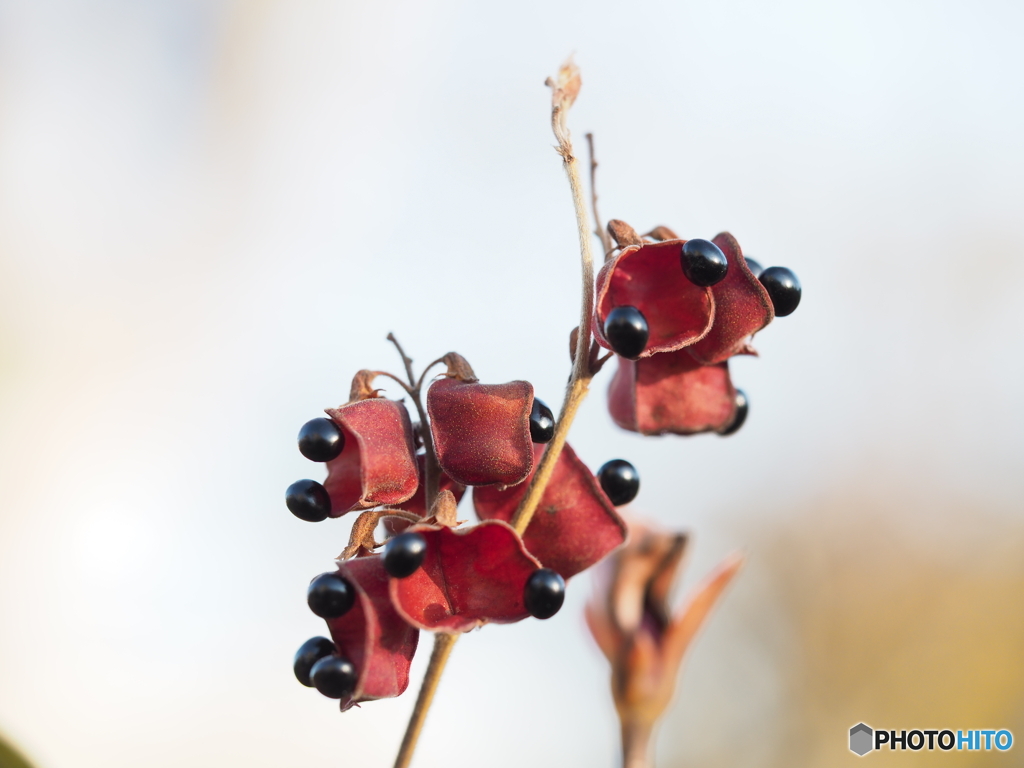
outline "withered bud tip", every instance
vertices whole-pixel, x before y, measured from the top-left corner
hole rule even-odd
[[[544,83],[553,89],[552,96],[552,107],[556,110],[564,110],[570,108],[578,96],[581,86],[581,78],[580,71],[571,57],[561,66],[556,79],[549,77]]]
[[[461,381],[470,383],[479,381],[474,372],[471,366],[466,359],[456,352],[450,352],[441,359],[447,367],[446,375],[451,378],[455,378]]]
[[[634,228],[623,221],[615,219],[608,220],[607,228],[608,232],[620,248],[622,248],[632,245],[642,245],[643,241]]]
[[[457,527],[457,502],[453,493],[448,490],[443,490],[438,495],[431,508],[430,515],[436,524],[450,528]]]
[[[671,229],[663,225],[659,225],[646,234],[645,236],[658,241],[674,240],[679,239],[678,235]]]
[[[379,372],[364,369],[357,372],[353,378],[350,390],[350,394],[349,403],[353,402],[380,397],[380,390],[373,387],[373,383],[379,374]]]

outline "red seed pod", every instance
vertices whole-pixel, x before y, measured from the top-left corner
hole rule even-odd
[[[754,353],[749,344],[750,337],[771,322],[774,317],[774,307],[765,288],[751,272],[736,240],[730,233],[721,233],[712,240],[726,256],[729,266],[725,278],[711,288],[715,304],[714,325],[705,337],[688,348],[689,353],[699,362],[706,365],[721,362],[736,354]]]
[[[700,365],[686,349],[634,361],[619,358],[619,367],[609,387],[608,399],[610,415],[619,427],[647,435],[657,435],[669,433],[686,435],[722,429],[731,423],[736,411],[736,391],[730,380],[727,361],[712,365]]]
[[[391,602],[388,587],[388,577],[381,564],[381,556],[367,556],[339,563],[338,574],[355,588],[357,599],[351,609],[339,618],[327,620],[329,631],[340,655],[349,660],[358,672],[358,681],[352,694],[340,702],[341,710],[345,711],[359,702],[398,696],[408,687],[410,665],[418,643],[419,632],[405,621],[395,610]]]
[[[442,469],[457,483],[475,486],[497,484],[509,486],[522,482],[533,468],[533,455],[529,421],[533,400],[533,386],[524,380],[492,385],[449,377],[434,382],[428,391],[426,404],[437,458]]]
[[[598,275],[595,309],[594,335],[600,345],[612,349],[604,334],[604,325],[609,313],[618,306],[634,306],[643,314],[649,329],[648,343],[640,357],[647,357],[656,353],[674,351],[693,344],[709,334],[715,318],[715,305],[711,289],[694,285],[683,274],[680,262],[684,239],[626,246],[611,260],[605,263]]]
[[[344,432],[345,448],[338,457],[327,463],[328,476],[324,484],[331,498],[331,517],[338,517],[350,511],[380,505],[395,505],[412,498],[418,486],[418,476],[413,446],[411,421],[404,405],[399,402],[376,397],[349,403],[326,412]]]
[[[390,579],[390,595],[395,608],[407,622],[421,629],[456,633],[465,632],[488,623],[513,623],[529,617],[522,597],[528,577],[541,565],[526,550],[521,539],[509,525],[499,521],[490,521],[465,529],[453,529],[445,526],[417,525],[407,530],[420,533],[427,541],[426,555],[421,566],[410,577]]]
[[[624,542],[627,532],[626,526],[590,471],[567,443],[556,463],[552,477],[523,536],[523,541],[529,552],[544,565],[567,579],[588,568]],[[476,489],[473,494],[474,505],[480,519],[510,521],[527,490],[528,483],[513,488],[503,489],[492,487]],[[535,458],[538,464],[546,446],[537,445]]]

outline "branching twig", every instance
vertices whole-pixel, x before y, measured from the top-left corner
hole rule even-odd
[[[596,170],[598,166],[594,149],[593,137],[593,133],[587,133],[586,137],[588,144],[590,167],[591,202],[595,225],[595,233],[601,241],[604,253],[609,254],[613,248],[610,236],[604,228],[602,224],[597,205],[598,197],[596,189]]]
[[[424,371],[418,381],[415,377],[412,366],[412,359],[407,356],[402,347],[393,333],[389,333],[387,339],[393,343],[401,356],[409,381],[408,388],[397,378],[390,374],[384,374],[397,381],[405,388],[417,411],[420,421],[420,433],[425,451],[424,472],[425,506],[429,510],[433,504],[438,492],[440,471],[435,452],[425,409],[422,403],[421,389],[426,372],[440,361],[434,361]]]

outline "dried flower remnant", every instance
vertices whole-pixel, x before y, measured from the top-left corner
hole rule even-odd
[[[669,606],[670,591],[678,575],[686,544],[686,535],[667,533],[632,524],[630,541],[603,564],[594,596],[586,609],[587,622],[594,639],[612,666],[611,689],[621,727],[625,768],[645,768],[651,764],[650,745],[655,725],[672,700],[681,663],[690,644],[742,564],[742,556],[735,554],[728,557],[692,592],[683,608],[673,615]]]

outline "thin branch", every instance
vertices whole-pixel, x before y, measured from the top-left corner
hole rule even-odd
[[[402,380],[396,376],[390,373],[382,371],[375,371],[374,373],[378,376],[383,376],[391,379],[399,384],[408,395],[413,396],[414,390]]]
[[[430,363],[422,372],[416,383],[416,390],[421,390],[425,379],[429,371],[437,365],[445,363],[445,359],[442,357]]]
[[[416,389],[416,381],[412,367],[412,359],[407,356],[404,350],[393,333],[389,332],[387,339],[392,342],[401,356],[409,381],[409,386]]]
[[[590,228],[577,159],[574,153],[566,121],[568,110],[574,101],[580,86],[579,69],[570,61],[562,66],[557,80],[549,79],[548,84],[553,88],[552,103],[552,128],[558,142],[557,152],[563,157],[563,165],[569,181],[575,211],[580,249],[582,289],[579,330],[577,337],[573,367],[553,436],[543,456],[526,494],[512,519],[512,525],[521,535],[529,524],[551,477],[566,440],[569,429],[588,390],[593,373],[590,367],[590,349],[594,303],[594,273],[590,242]]]
[[[419,737],[446,664],[459,635],[444,633],[436,633],[434,639],[434,646],[428,668],[419,692],[413,713],[410,719],[398,754],[393,768],[407,768],[410,763]]]
[[[415,406],[420,422],[420,434],[423,441],[425,454],[424,469],[424,484],[426,509],[430,509],[437,495],[439,484],[440,469],[434,448],[426,412],[422,402],[421,389],[425,375],[430,369],[441,360],[430,363],[417,382],[412,366],[412,362],[393,333],[389,333],[387,338],[397,349],[403,361],[409,380],[409,386],[405,385],[401,380],[391,374],[381,373],[393,379],[403,386]]]
[[[612,250],[613,246],[609,235],[602,225],[597,204],[598,198],[596,184],[596,170],[598,166],[594,149],[593,137],[593,133],[587,133],[586,137],[588,144],[590,167],[591,205],[595,223],[595,233],[601,241],[606,256]]]
[[[593,374],[589,365],[594,295],[593,259],[591,254],[589,225],[577,160],[574,155],[565,117],[579,90],[580,84],[579,71],[570,60],[561,68],[557,81],[549,79],[548,84],[553,88],[552,105],[552,128],[558,141],[556,149],[562,157],[571,188],[580,244],[582,275],[582,291],[581,314],[573,368],[552,440],[546,450],[525,497],[511,522],[520,534],[529,523],[551,475],[565,442],[568,430],[586,393]],[[439,633],[435,635],[434,651],[394,767],[407,768],[445,665],[458,636]],[[430,466],[437,463],[427,429],[423,429],[427,456],[427,508],[431,508],[436,492],[436,475],[431,495]],[[426,424],[417,387],[414,400],[421,414],[422,423]]]

